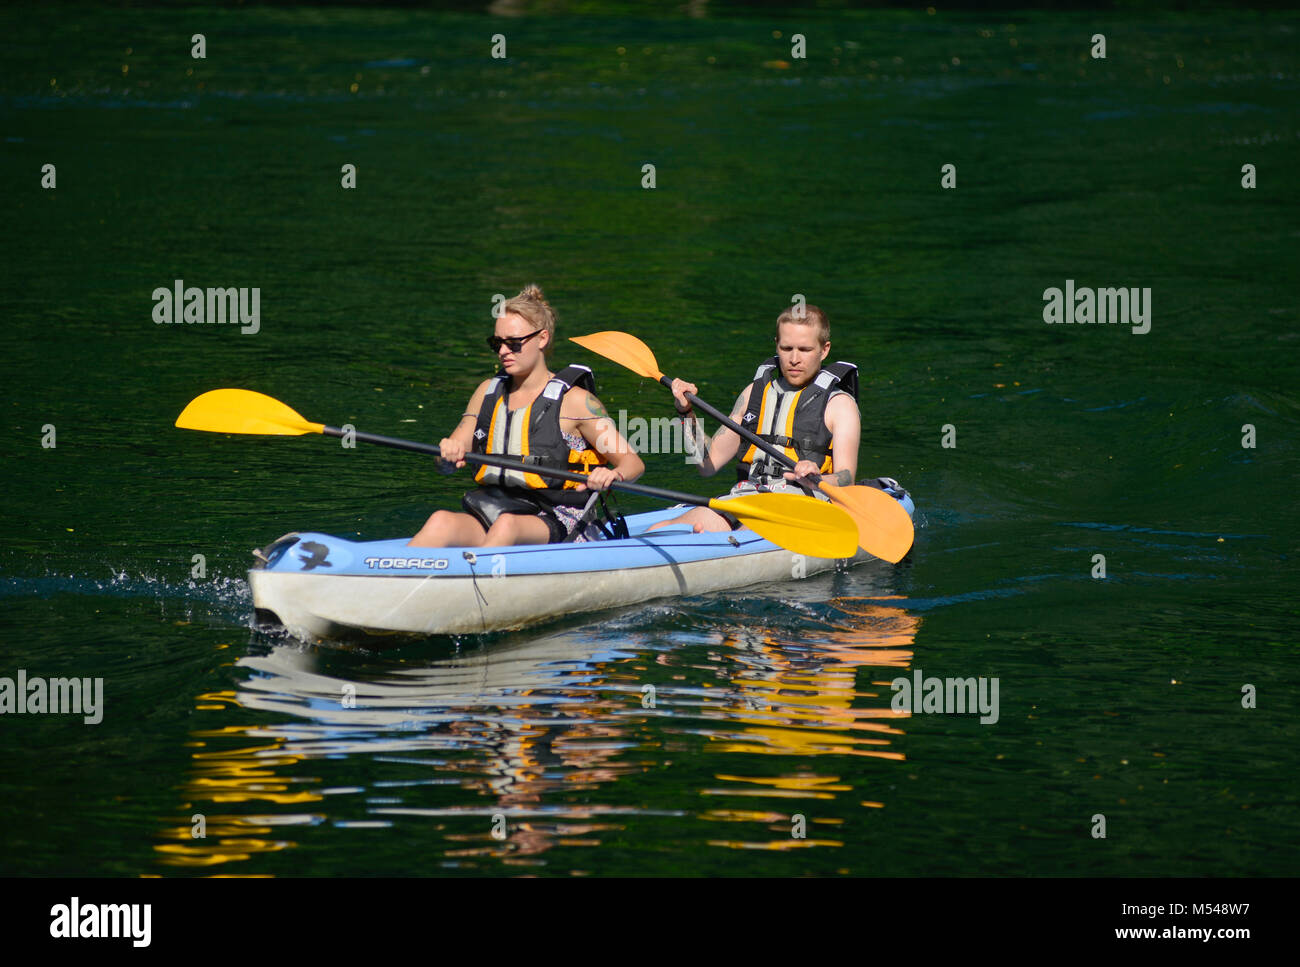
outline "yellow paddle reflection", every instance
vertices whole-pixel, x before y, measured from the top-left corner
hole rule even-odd
[[[788,801],[789,813],[715,808],[701,818],[724,822],[763,822],[776,836],[767,840],[710,840],[711,845],[741,849],[785,850],[844,844],[832,834],[843,818],[811,815],[803,804],[837,800],[855,788],[839,774],[817,774],[812,768],[818,757],[830,755],[901,761],[905,756],[891,747],[905,717],[891,710],[889,686],[858,690],[859,669],[907,669],[920,619],[899,606],[880,603],[891,599],[840,599],[829,602],[850,618],[849,626],[803,642],[784,640],[773,632],[724,639],[724,644],[740,652],[745,669],[733,675],[730,701],[722,708],[725,719],[743,726],[728,738],[714,738],[718,752],[771,756],[796,756],[809,761],[797,772],[774,775],[741,775],[730,772],[715,773],[714,778],[725,785],[702,790],[702,795]],[[803,836],[791,836],[792,816],[808,813]],[[861,800],[862,808],[882,808],[878,800]]]
[[[321,802],[320,794],[291,788],[295,780],[277,776],[276,770],[299,761],[303,757],[284,753],[282,739],[224,750],[210,749],[205,739],[252,739],[255,728],[231,727],[192,733],[192,772],[184,790],[190,800],[180,806],[190,816],[190,825],[165,827],[158,835],[172,841],[155,846],[161,864],[179,867],[202,868],[251,859],[254,855],[282,851],[296,844],[274,834],[277,829],[296,822],[311,823],[317,817],[276,815],[267,823],[262,817],[225,812],[230,805],[261,802],[282,806]],[[218,708],[239,704],[233,693],[221,693]],[[205,708],[213,708],[211,694],[198,697],[208,703]],[[210,804],[221,804],[215,811]]]

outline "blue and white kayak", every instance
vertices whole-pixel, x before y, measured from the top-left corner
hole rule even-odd
[[[354,638],[370,635],[454,635],[509,630],[566,614],[632,605],[662,597],[710,593],[749,585],[807,577],[844,565],[877,560],[864,552],[847,561],[791,554],[745,528],[731,532],[695,534],[682,525],[645,532],[650,525],[680,515],[680,507],[627,516],[629,538],[575,543],[482,548],[413,548],[403,539],[359,543],[321,533],[292,533],[253,553],[259,560],[248,575],[259,624],[281,625],[289,634],[305,640]],[[893,494],[911,515],[915,509],[909,495],[901,490]]]

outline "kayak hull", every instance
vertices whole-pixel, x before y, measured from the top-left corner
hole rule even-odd
[[[729,533],[695,534],[680,526],[645,532],[650,525],[682,513],[679,507],[627,517],[631,537],[621,540],[492,548],[410,548],[404,540],[356,542],[318,533],[290,534],[254,553],[260,561],[248,574],[259,623],[282,626],[289,634],[304,640],[471,634],[515,629],[568,614],[628,606],[664,597],[706,594],[755,584],[802,579],[842,566],[876,559],[861,551],[848,561],[791,554],[743,528]],[[912,503],[905,493],[899,498],[910,515]]]

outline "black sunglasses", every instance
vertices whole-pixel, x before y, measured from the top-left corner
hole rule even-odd
[[[498,353],[503,345],[507,346],[511,352],[519,352],[522,348],[524,343],[544,330],[540,329],[521,337],[504,337],[492,336],[487,338],[487,344],[494,353]]]

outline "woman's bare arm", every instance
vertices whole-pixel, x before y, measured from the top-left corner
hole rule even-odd
[[[617,426],[597,397],[580,388],[571,391],[565,395],[561,414],[567,419],[574,421],[579,432],[586,441],[609,465],[610,471],[617,471],[617,478],[630,482],[640,477],[646,471],[643,461],[618,431]],[[596,473],[602,468],[594,468],[591,474],[598,474],[591,483],[599,485],[607,483],[601,478],[605,475]]]

